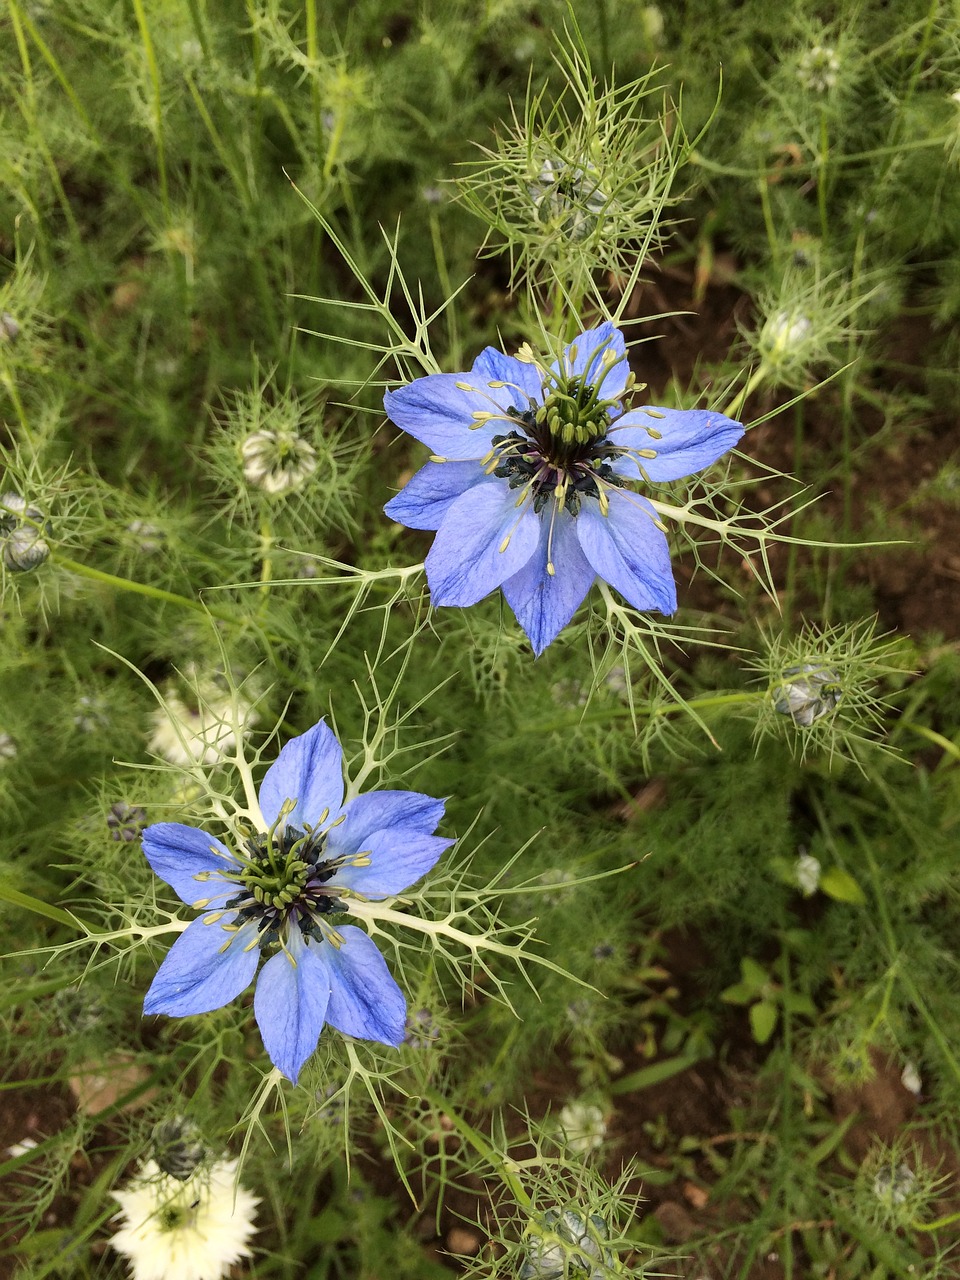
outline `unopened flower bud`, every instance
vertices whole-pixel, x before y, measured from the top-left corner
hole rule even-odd
[[[600,1280],[608,1275],[615,1262],[613,1254],[604,1246],[609,1233],[604,1221],[597,1213],[585,1218],[571,1208],[560,1213],[551,1209],[529,1226],[526,1233],[526,1257],[518,1272],[519,1280],[567,1280],[572,1277],[582,1280]]]
[[[146,810],[140,806],[133,806],[121,801],[113,804],[105,819],[112,839],[119,842],[131,843],[137,840],[145,827],[147,818]]]
[[[208,1155],[208,1151],[200,1136],[200,1129],[193,1123],[180,1116],[159,1123],[155,1128],[152,1136],[153,1158],[162,1172],[182,1182],[189,1180]]]
[[[0,314],[0,344],[7,343],[12,343],[16,341],[20,334],[20,325],[10,313],[5,311]]]
[[[806,728],[835,711],[843,695],[837,672],[831,669],[806,663],[788,668],[784,671],[784,682],[771,690],[776,711],[783,715],[789,715],[797,725]]]
[[[591,164],[570,164],[556,155],[544,159],[537,177],[529,186],[530,195],[536,209],[538,221],[543,225],[552,226],[573,241],[584,240],[595,230],[606,208],[608,198],[600,188],[597,172]]]
[[[894,1166],[885,1166],[876,1173],[873,1183],[874,1194],[884,1205],[895,1207],[904,1203],[913,1191],[917,1181],[916,1176],[907,1164],[902,1162]]]
[[[47,529],[42,512],[28,504],[22,496],[14,492],[5,492],[0,497],[0,556],[5,567],[11,572],[27,572],[39,566],[49,557],[50,549],[43,535]]]

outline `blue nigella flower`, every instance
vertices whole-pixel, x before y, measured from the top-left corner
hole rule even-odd
[[[175,823],[154,824],[143,832],[143,848],[151,867],[186,903],[201,911],[172,946],[146,995],[144,1012],[183,1016],[219,1009],[249,987],[263,955],[266,959],[256,985],[254,1011],[269,1058],[293,1082],[315,1048],[325,1021],[347,1035],[399,1046],[405,1035],[406,1002],[373,940],[359,927],[341,922],[356,902],[383,899],[401,892],[429,871],[453,841],[432,835],[444,811],[444,802],[416,792],[384,791],[354,797],[345,803],[341,747],[324,722],[286,743],[258,790],[264,829],[241,837],[233,850],[201,829]]]
[[[742,425],[716,412],[649,407],[623,412],[620,402],[632,383],[622,334],[608,321],[581,334],[549,368],[536,361],[526,346],[513,358],[487,347],[468,373],[432,374],[385,395],[385,409],[394,423],[433,450],[433,457],[385,507],[388,516],[407,527],[437,531],[425,564],[433,604],[468,607],[500,586],[538,656],[570,620],[597,576],[609,582],[634,608],[672,614],[676,608],[676,590],[663,526],[649,500],[626,487],[633,481],[656,483],[681,479],[707,467],[734,446],[744,433]]]

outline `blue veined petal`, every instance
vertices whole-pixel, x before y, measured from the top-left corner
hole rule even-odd
[[[172,888],[185,903],[193,905],[200,900],[214,905],[239,892],[239,884],[224,878],[240,870],[238,861],[223,844],[200,829],[177,823],[158,823],[145,828],[142,837],[144,853],[153,871]],[[198,873],[218,873],[207,879],[195,880]]]
[[[535,655],[539,656],[571,619],[593,583],[595,576],[594,570],[583,554],[576,532],[576,520],[566,510],[555,517],[550,545],[550,558],[556,572],[551,576],[547,571],[548,538],[550,534],[550,517],[544,515],[538,548],[519,572],[503,583],[503,592],[520,625],[530,640]]]
[[[367,846],[367,841],[371,834],[386,828],[399,828],[431,835],[444,814],[445,802],[420,793],[389,790],[360,795],[346,804],[344,821],[331,831],[327,839],[327,849],[334,854],[355,852]]]
[[[259,960],[259,948],[256,944],[257,932],[255,925],[247,924],[234,933],[226,932],[221,925],[235,919],[235,913],[227,913],[219,923],[205,924],[203,915],[194,920],[174,943],[160,967],[144,999],[144,1013],[184,1016],[208,1012],[229,1003],[245,989],[252,980]]]
[[[337,870],[328,883],[330,888],[338,887],[349,888],[370,899],[384,898],[402,892],[417,881],[433,867],[443,852],[456,841],[438,837],[402,827],[392,827],[372,832],[363,843],[362,850],[369,855],[369,865],[361,866],[347,865]]]
[[[506,406],[511,403],[522,412],[530,408],[532,404],[540,405],[543,400],[543,374],[536,365],[507,356],[491,347],[487,347],[478,355],[471,372],[471,380],[481,385],[499,381],[506,384],[506,392],[501,392],[494,388],[490,388],[498,397],[498,402]]]
[[[630,369],[626,355],[623,335],[609,322],[605,322],[598,327],[586,330],[569,344],[565,351],[562,372],[568,376],[576,375],[584,378],[587,383],[596,386],[599,382],[598,395],[600,399],[619,399],[624,394]],[[605,352],[612,353],[616,360],[612,365],[605,364],[602,359]],[[605,367],[608,371],[602,376]]]
[[[354,926],[341,926],[336,930],[343,937],[343,945],[338,949],[328,942],[317,946],[314,952],[327,967],[329,974],[330,998],[326,1013],[326,1021],[345,1034],[398,1047],[405,1033],[406,1002],[376,945],[362,929]]]
[[[287,821],[302,828],[304,824],[317,825],[326,810],[325,823],[339,815],[344,790],[341,747],[322,719],[307,732],[287,742],[260,784],[259,799],[265,821],[270,827],[275,822],[285,801],[291,799],[298,801]]]
[[[719,413],[701,410],[679,410],[650,406],[625,414],[611,426],[606,439],[615,446],[632,450],[655,451],[657,457],[636,459],[624,456],[611,462],[617,474],[633,479],[641,478],[638,461],[651,482],[662,482],[684,478],[705,469],[738,443],[744,433],[743,425]],[[647,427],[660,434],[660,439],[650,437]]]
[[[518,571],[534,552],[539,538],[540,522],[529,499],[521,510],[517,508],[517,493],[501,481],[491,481],[474,487],[453,502],[443,519],[425,563],[432,604],[438,605],[468,606],[476,603]]]
[[[612,489],[608,494],[609,510],[607,517],[601,514],[596,500],[585,501],[576,520],[577,534],[584,553],[596,573],[611,585],[635,608],[671,614],[676,610],[676,590],[666,537],[654,522],[655,511],[642,496]]]
[[[473,486],[486,480],[485,472],[477,460],[441,463],[429,462],[418,471],[398,494],[385,505],[384,511],[392,519],[408,528],[436,530],[453,501]]]
[[[280,952],[267,961],[258,978],[254,1001],[254,1011],[266,1051],[271,1061],[287,1078],[296,1083],[300,1069],[315,1050],[324,1024],[330,995],[330,973],[313,948],[304,943],[299,928],[292,928],[285,951]]]
[[[454,460],[479,459],[489,452],[493,436],[510,430],[509,421],[502,412],[511,404],[511,393],[508,389],[492,390],[470,373],[428,375],[384,395],[385,412],[395,424],[430,448],[435,455]],[[492,421],[477,420],[472,415],[476,412],[499,415]]]

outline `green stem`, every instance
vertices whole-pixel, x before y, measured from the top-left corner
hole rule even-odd
[[[743,412],[749,398],[765,378],[767,370],[765,363],[761,362],[753,372],[743,388],[722,412],[730,418]]]
[[[121,577],[83,564],[58,554],[55,561],[67,571],[117,589],[127,591],[181,607],[228,622],[236,622],[238,617],[233,613],[154,586]]]
[[[265,613],[269,603],[270,590],[273,577],[273,564],[271,555],[273,540],[272,526],[269,513],[265,511],[262,516],[260,528],[261,548],[261,565],[260,584],[261,602],[259,612],[261,616]]]
[[[532,1201],[522,1185],[510,1161],[504,1160],[489,1142],[461,1116],[451,1108],[448,1102],[438,1094],[429,1089],[421,1089],[420,1094],[440,1112],[448,1117],[456,1130],[490,1166],[501,1179],[519,1205],[527,1211],[532,1210]]]
[[[144,47],[148,69],[154,93],[155,121],[158,169],[162,203],[168,226],[171,220],[163,129],[161,95],[161,86],[159,70],[142,0],[133,0],[137,21]]]
[[[61,908],[48,904],[39,899],[8,886],[0,885],[0,900],[28,910],[76,930],[79,923],[76,918]]]

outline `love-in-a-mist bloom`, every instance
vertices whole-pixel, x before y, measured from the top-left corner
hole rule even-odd
[[[258,1199],[236,1181],[237,1161],[223,1160],[200,1167],[186,1180],[172,1176],[151,1159],[123,1190],[112,1193],[121,1206],[119,1230],[111,1237],[110,1245],[129,1261],[132,1280],[221,1280],[235,1263],[252,1255],[248,1242],[256,1230],[254,1219]]]
[[[178,823],[156,823],[143,832],[143,848],[151,867],[184,901],[202,912],[178,938],[163,962],[147,994],[143,1011],[178,1016],[201,1014],[223,1006],[249,987],[264,956],[255,991],[254,1011],[269,1058],[292,1082],[313,1052],[325,1022],[347,1035],[399,1046],[405,1034],[406,1002],[376,945],[362,928],[342,922],[364,904],[399,894],[430,870],[451,841],[432,835],[444,812],[444,802],[416,792],[380,791],[344,800],[342,752],[333,732],[322,722],[286,743],[259,788],[260,825],[257,831],[238,833],[229,845],[198,829]]]
[[[676,589],[663,525],[649,500],[629,487],[633,481],[652,484],[684,478],[710,465],[740,441],[743,426],[717,412],[649,407],[623,412],[622,401],[632,383],[623,336],[609,321],[581,334],[552,365],[541,363],[525,345],[514,358],[487,347],[468,373],[432,374],[385,395],[385,409],[394,423],[432,449],[433,457],[384,508],[391,518],[409,527],[437,531],[425,564],[433,604],[469,607],[499,586],[538,655],[572,618],[597,576],[611,584],[635,608],[671,614],[676,610]]]

